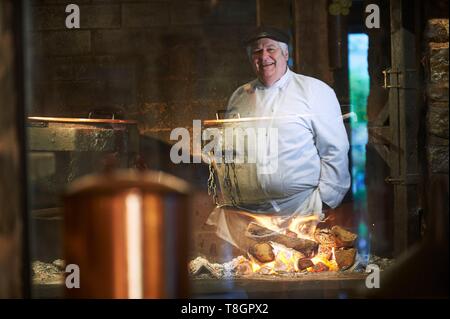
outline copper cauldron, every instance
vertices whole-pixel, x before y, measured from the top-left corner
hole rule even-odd
[[[64,232],[66,265],[73,264],[79,267],[80,283],[79,288],[66,288],[68,297],[83,298],[179,298],[188,296],[187,262],[189,219],[189,184],[175,177],[161,172],[125,170],[95,175],[86,176],[72,183],[64,199]]]

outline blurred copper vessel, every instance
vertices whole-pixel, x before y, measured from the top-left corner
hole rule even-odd
[[[161,172],[149,171],[122,170],[110,173],[86,176],[74,182],[70,187],[64,199],[64,222],[65,256],[66,264],[77,264],[80,270],[80,288],[66,289],[67,297],[82,298],[180,298],[188,296],[187,262],[189,218],[189,184],[175,177]]]

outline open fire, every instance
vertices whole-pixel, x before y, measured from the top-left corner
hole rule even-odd
[[[318,219],[314,216],[293,218],[287,226],[279,222],[275,223],[270,216],[258,216],[249,223],[244,236],[248,241],[246,247],[246,257],[240,256],[227,263],[223,264],[223,270],[240,275],[249,275],[254,274],[269,275],[290,273],[319,272],[330,271],[334,272],[348,269],[354,264],[356,255],[355,243],[357,235],[337,225],[331,227],[323,222],[319,223]],[[195,275],[201,272],[202,267],[214,275],[214,271],[217,271],[218,264],[211,264],[200,257],[190,262],[190,272]]]

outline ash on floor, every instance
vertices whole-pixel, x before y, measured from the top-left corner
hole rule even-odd
[[[190,261],[188,267],[190,276],[196,279],[205,279],[210,278],[221,279],[247,277],[263,277],[267,275],[274,277],[275,273],[261,273],[257,274],[252,272],[252,267],[250,261],[243,256],[237,257],[228,262],[222,264],[209,262],[206,258],[200,256]],[[377,265],[382,272],[394,263],[394,259],[383,258],[375,255],[365,256],[357,254],[353,266],[345,270],[337,272],[342,274],[357,273],[365,273],[368,264],[372,264]],[[292,278],[299,277],[303,277],[306,275],[310,275],[311,273],[303,271],[304,272],[289,273],[277,272],[275,276]]]
[[[47,263],[40,261],[33,261],[32,266],[32,279],[34,284],[63,284],[65,277],[65,263],[62,259],[57,259],[51,263]]]

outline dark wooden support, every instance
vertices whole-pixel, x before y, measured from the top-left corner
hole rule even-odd
[[[398,255],[405,251],[419,236],[419,227],[417,194],[418,170],[418,153],[417,142],[420,117],[420,106],[417,97],[419,92],[417,56],[416,31],[413,25],[408,25],[409,21],[413,20],[415,12],[414,6],[410,1],[398,0],[391,0],[390,6],[391,22],[391,67],[389,71],[390,84],[386,85],[389,90],[389,116],[391,143],[389,155],[389,160],[391,175],[385,180],[394,184],[394,254]]]
[[[0,105],[1,112],[0,119],[0,298],[30,298],[29,264],[28,255],[28,235],[26,183],[25,140],[24,124],[25,110],[24,106],[23,49],[23,1],[0,1]]]

